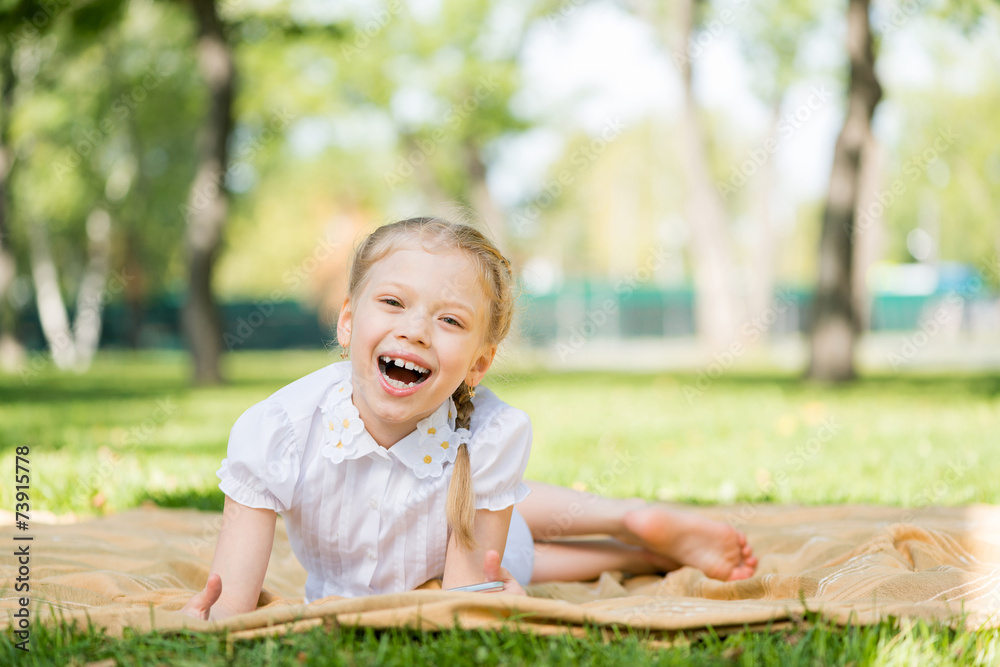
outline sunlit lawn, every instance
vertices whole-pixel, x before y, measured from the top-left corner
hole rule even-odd
[[[530,412],[535,438],[527,476],[611,494],[707,503],[765,499],[783,503],[832,503],[859,502],[904,505],[1000,502],[1000,456],[995,455],[1000,422],[1000,376],[879,377],[845,388],[831,389],[808,385],[788,376],[725,375],[695,396],[693,376],[654,373],[641,375],[599,373],[549,374],[499,373],[486,382],[505,400]],[[221,502],[214,475],[225,452],[229,429],[241,412],[285,384],[331,361],[324,353],[239,354],[227,362],[228,385],[216,388],[190,388],[185,358],[176,355],[104,356],[88,374],[77,376],[44,371],[24,381],[17,375],[0,375],[0,440],[4,465],[11,466],[14,445],[31,446],[33,508],[58,513],[90,514],[123,510],[148,497]],[[3,484],[2,503],[11,505],[11,487]]]
[[[911,506],[1000,502],[1000,456],[996,455],[1000,420],[1000,375],[975,375],[876,377],[849,387],[832,389],[805,384],[790,376],[729,374],[696,391],[694,375],[585,373],[556,375],[507,371],[495,373],[487,383],[505,400],[531,414],[535,436],[528,476],[609,494],[703,503],[728,503],[746,500],[785,503],[872,503]],[[332,361],[326,353],[242,353],[227,359],[228,385],[216,388],[191,388],[185,358],[180,354],[104,355],[87,375],[65,375],[46,368],[31,376],[0,375],[0,458],[3,470],[13,472],[14,446],[30,446],[33,510],[88,515],[121,511],[149,499],[165,504],[220,508],[222,499],[215,478],[232,423],[243,410],[288,382]],[[528,654],[554,660],[566,650],[600,661],[633,658],[611,653],[596,639],[554,644],[512,637]],[[775,648],[750,634],[718,644],[702,656],[726,663],[759,644],[765,654],[784,655],[798,644],[776,640]],[[849,656],[848,644],[878,646],[882,632],[887,643],[897,632],[885,626],[855,635],[834,628],[815,641],[833,642],[834,655]],[[934,630],[926,641],[941,661],[964,642],[982,642],[985,634],[954,636]],[[472,640],[473,633],[448,633],[437,638],[422,637],[426,660]],[[399,634],[358,634],[354,639],[372,649],[417,641]],[[0,495],[3,509],[13,508],[12,485],[4,483]],[[121,644],[93,639],[96,653],[78,650],[92,657]],[[503,653],[490,647],[483,661],[495,662]],[[873,649],[862,647],[854,659],[865,663]],[[294,657],[299,649],[293,639],[289,648],[274,651]],[[999,640],[992,632],[987,643],[995,657]],[[135,656],[153,650],[139,640]],[[652,657],[642,647],[627,649]]]

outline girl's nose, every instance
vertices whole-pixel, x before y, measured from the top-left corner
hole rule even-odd
[[[400,325],[397,334],[398,337],[405,339],[414,344],[427,345],[429,338],[429,329],[430,325],[427,317],[423,314],[412,310]]]

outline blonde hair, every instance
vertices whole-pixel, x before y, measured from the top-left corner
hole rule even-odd
[[[393,252],[403,248],[412,248],[414,240],[427,250],[461,250],[471,258],[479,270],[489,306],[483,345],[496,347],[509,333],[513,317],[513,280],[509,262],[489,239],[472,226],[429,217],[419,217],[384,225],[367,236],[356,250],[349,273],[348,296],[352,301],[362,288],[372,267]],[[447,499],[447,520],[460,547],[467,550],[475,549],[474,524],[475,512],[468,445],[464,443],[458,448]],[[468,386],[464,380],[451,396],[457,407],[456,427],[469,429],[474,406]]]

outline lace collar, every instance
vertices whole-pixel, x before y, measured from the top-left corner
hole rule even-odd
[[[320,453],[334,463],[370,456],[394,457],[412,470],[418,479],[441,476],[446,463],[454,463],[459,445],[470,440],[470,432],[466,429],[455,429],[456,407],[450,397],[433,413],[419,422],[415,430],[387,449],[379,445],[367,431],[352,400],[352,383],[350,377],[332,388],[322,408],[325,425],[325,443]]]

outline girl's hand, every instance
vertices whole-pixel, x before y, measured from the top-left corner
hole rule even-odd
[[[223,512],[221,529],[209,576],[204,589],[190,599],[180,612],[200,620],[218,620],[231,616],[252,611],[256,608],[261,591],[273,542],[277,514],[272,510],[252,508],[238,503],[227,496]],[[223,578],[227,582],[225,596],[222,585]]]
[[[449,538],[442,585],[445,590],[466,585],[497,581],[505,582],[503,592],[518,595],[526,595],[525,591],[508,570],[501,566],[501,554],[505,547],[513,505],[503,510],[493,511],[482,509],[476,511],[475,526],[476,539],[479,545],[476,549],[467,551],[459,547],[453,533]]]
[[[498,551],[492,549],[487,551],[484,557],[484,573],[487,581],[504,581],[504,586],[503,593],[526,596],[527,594],[520,584],[512,576],[509,571],[501,566],[501,557]]]
[[[204,620],[209,620],[213,605],[218,601],[221,596],[222,590],[222,581],[220,575],[216,574],[211,574],[208,578],[205,587],[202,591],[191,598],[188,602],[179,612],[197,619]]]

